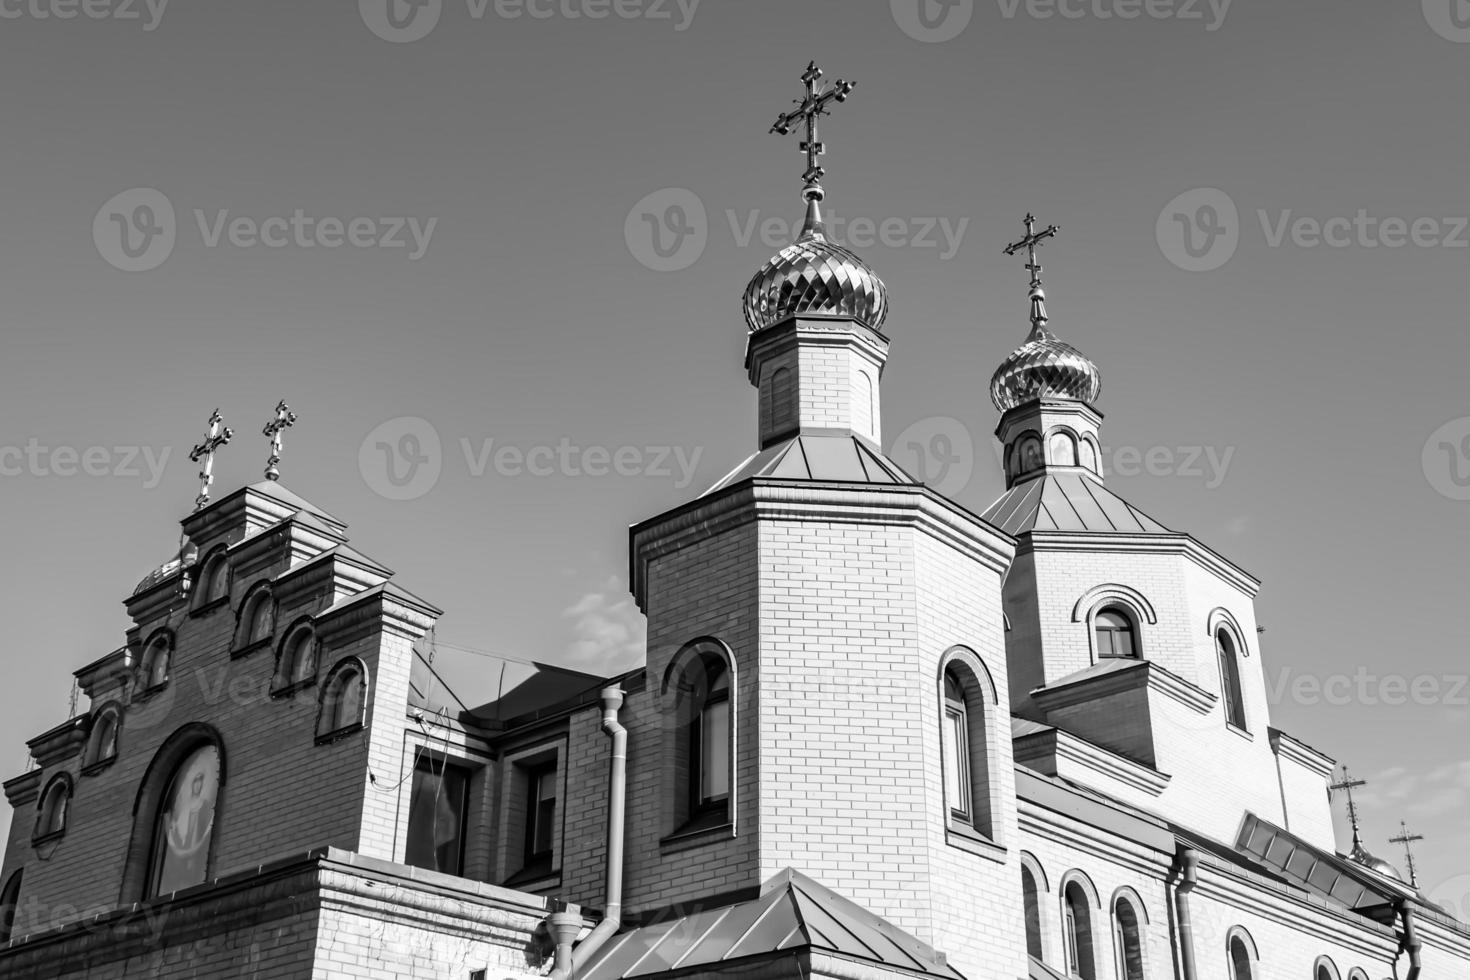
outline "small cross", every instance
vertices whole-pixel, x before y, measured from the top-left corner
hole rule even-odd
[[[1342,781],[1329,785],[1329,790],[1334,791],[1342,790],[1346,792],[1348,813],[1352,830],[1354,847],[1358,849],[1361,845],[1359,831],[1359,818],[1356,804],[1351,790],[1367,785],[1366,781],[1350,779],[1348,768],[1344,765]]]
[[[215,452],[233,438],[233,430],[222,424],[222,418],[216,408],[209,420],[209,428],[205,440],[191,450],[189,458],[194,462],[203,461],[199,477],[201,481],[201,490],[195,501],[197,510],[201,509],[209,503],[209,488],[213,481],[212,470]]]
[[[1045,295],[1042,290],[1041,273],[1043,269],[1037,258],[1037,250],[1047,239],[1055,237],[1060,229],[1058,225],[1051,225],[1039,232],[1035,231],[1035,218],[1029,211],[1024,220],[1027,231],[1026,237],[1009,245],[1004,250],[1007,255],[1013,255],[1023,248],[1027,250],[1028,260],[1026,267],[1031,274],[1030,282],[1032,309],[1031,317],[1034,328],[1041,329],[1048,320],[1045,307]]]
[[[1411,834],[1407,829],[1406,823],[1401,820],[1401,835],[1390,839],[1390,843],[1403,843],[1407,860],[1407,870],[1409,874],[1411,887],[1417,888],[1417,872],[1411,843],[1425,839],[1422,834]]]
[[[786,136],[795,125],[805,124],[805,138],[800,144],[800,149],[807,155],[807,169],[803,174],[804,187],[803,196],[820,201],[825,196],[820,182],[825,173],[817,158],[825,152],[825,146],[818,137],[818,117],[828,113],[827,105],[832,101],[844,102],[857,83],[838,79],[832,88],[818,88],[817,83],[824,73],[813,60],[800,77],[806,89],[805,98],[796,100],[797,108],[781,114],[769,131]]]
[[[275,416],[263,429],[263,434],[271,440],[271,454],[265,472],[267,480],[278,481],[280,476],[278,466],[281,460],[282,438],[281,432],[286,428],[293,426],[297,419],[295,413],[290,410],[285,401],[281,400],[276,407]]]

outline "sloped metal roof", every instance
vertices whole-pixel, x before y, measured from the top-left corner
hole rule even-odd
[[[632,929],[614,937],[584,971],[582,980],[624,980],[806,948],[816,949],[900,970],[956,980],[965,980],[940,953],[897,927],[790,868],[767,881],[756,899],[678,916]]]
[[[1012,535],[1036,530],[1147,533],[1169,534],[1173,532],[1119,497],[1100,483],[1078,473],[1048,473],[1034,479],[1015,485],[998,499],[981,515],[983,519]]]
[[[1354,865],[1344,857],[1320,850],[1287,831],[1248,813],[1243,821],[1236,844],[1237,848],[1285,879],[1327,900],[1355,909],[1386,904],[1395,898],[1414,894],[1408,887]]]
[[[854,483],[918,485],[918,481],[872,446],[859,438],[847,434],[833,435],[803,434],[771,446],[755,454],[709,489],[707,495],[752,477]]]

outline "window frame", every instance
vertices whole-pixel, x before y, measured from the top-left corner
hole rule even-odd
[[[0,887],[0,948],[11,941],[14,936],[14,928],[20,913],[20,895],[23,882],[24,866],[15,870]]]
[[[356,657],[347,657],[340,660],[329,669],[320,687],[315,740],[318,745],[334,742],[365,730],[370,686],[365,662]],[[342,692],[353,682],[359,686],[359,703],[355,717],[343,722],[340,708]],[[325,727],[330,722],[332,727]]]
[[[1136,894],[1131,889],[1123,888],[1115,895],[1112,904],[1112,921],[1115,968],[1119,980],[1147,980],[1147,933],[1146,928],[1149,923],[1145,909]],[[1131,916],[1133,932],[1132,944],[1133,961],[1129,957],[1129,942],[1121,912],[1125,907]],[[1130,962],[1136,966],[1137,970],[1130,970]]]
[[[70,774],[64,772],[53,775],[37,798],[37,805],[31,840],[33,846],[39,846],[61,839],[67,832],[71,816],[71,804],[74,797],[74,783]]]
[[[212,549],[198,564],[193,584],[195,592],[191,604],[190,617],[207,615],[220,608],[228,605],[232,588],[232,571],[229,566],[227,545],[221,544]],[[218,575],[223,576],[223,592],[219,595],[212,595]]]
[[[138,663],[137,676],[135,683],[136,697],[148,697],[168,687],[172,677],[172,660],[175,649],[175,637],[171,629],[164,627],[151,634],[143,645]],[[155,664],[160,654],[164,659],[165,668],[162,677],[157,683],[152,682]]]
[[[543,867],[548,875],[554,864],[556,849],[556,823],[561,807],[558,759],[553,758],[533,765],[525,770],[527,784],[526,803],[524,815],[524,843],[522,851],[522,871],[530,873]],[[547,840],[545,849],[537,849],[536,845],[541,825],[541,806],[545,802],[540,793],[543,784],[549,782],[552,792],[550,825],[546,828]]]
[[[274,699],[282,699],[290,697],[300,690],[316,685],[322,657],[318,638],[311,617],[300,617],[286,629],[278,646],[275,669],[271,678],[270,696]],[[307,660],[312,664],[310,676],[299,676],[302,662]],[[297,655],[304,650],[307,656]]]
[[[221,810],[224,784],[224,758],[220,743],[202,738],[189,744],[173,758],[155,805],[147,838],[147,862],[144,867],[143,892],[144,901],[175,892],[160,892],[166,854],[162,846],[166,835],[163,822],[167,812],[167,805],[176,785],[186,766],[200,751],[211,750],[215,753],[216,779],[214,808],[208,842],[205,846],[204,873],[202,881],[186,886],[185,889],[205,884],[211,880],[215,867],[215,839]]]
[[[729,668],[721,659],[706,660],[707,680],[710,686],[689,724],[687,730],[688,743],[686,750],[689,770],[687,781],[689,823],[712,821],[716,823],[727,822],[733,770],[730,760],[726,763],[724,794],[709,796],[705,794],[708,723],[713,709],[724,705],[727,749],[730,741],[732,712]],[[709,679],[710,663],[714,665],[713,679]]]
[[[263,581],[251,587],[242,600],[238,611],[235,631],[232,641],[231,657],[236,658],[270,647],[279,630],[276,618],[279,613],[270,581]],[[269,630],[261,637],[254,637],[254,625],[257,614],[262,607],[270,609],[271,622]]]
[[[738,765],[742,713],[740,708],[742,692],[739,669],[733,651],[720,639],[706,634],[684,644],[668,662],[659,691],[659,710],[665,718],[663,744],[664,797],[663,826],[668,829],[659,841],[660,853],[701,846],[739,835],[740,779]],[[689,726],[703,723],[702,708],[710,690],[701,681],[713,663],[721,668],[728,693],[728,726],[726,751],[728,786],[725,800],[700,809],[701,769],[690,756],[694,741]]]
[[[1099,609],[1092,615],[1092,626],[1094,650],[1098,662],[1107,659],[1140,660],[1137,620],[1125,606],[1113,603]],[[1118,652],[1118,636],[1127,637],[1128,652]],[[1109,638],[1106,646],[1110,649],[1105,653],[1104,634]],[[1122,620],[1122,626],[1114,624],[1111,620]],[[1108,617],[1108,625],[1102,625],[1104,617]]]
[[[119,756],[122,724],[122,710],[116,702],[108,702],[100,707],[92,714],[89,724],[88,738],[83,750],[83,763],[79,771],[82,776],[90,776],[105,769],[114,763]],[[111,734],[112,752],[105,756],[100,754],[101,725],[110,724],[112,728]]]
[[[936,688],[936,712],[940,783],[939,789],[946,843],[967,852],[1002,862],[1005,858],[1005,844],[1001,836],[999,792],[995,784],[1000,734],[997,730],[999,701],[989,669],[974,650],[964,645],[954,645],[940,657]],[[962,719],[965,725],[964,758],[959,760],[960,772],[953,770],[949,744],[955,718],[948,687],[952,678],[964,700]],[[956,813],[951,801],[950,779],[956,775],[963,779],[965,813]]]
[[[452,769],[464,780],[458,815],[456,870],[442,870],[437,867],[428,868],[410,863],[408,849],[412,842],[412,825],[413,799],[417,781],[409,779],[408,809],[409,813],[405,820],[405,832],[407,836],[404,843],[403,864],[424,870],[464,878],[467,867],[469,836],[469,818],[472,788],[476,770],[474,766],[465,761],[424,752],[419,754],[414,764],[413,773],[425,772],[439,777],[442,783],[445,773]],[[432,848],[437,852],[439,844]]]
[[[1224,719],[1228,727],[1243,733],[1250,733],[1244,700],[1243,681],[1240,668],[1241,647],[1237,638],[1229,628],[1222,624],[1215,631],[1214,635],[1220,684],[1220,700]]]

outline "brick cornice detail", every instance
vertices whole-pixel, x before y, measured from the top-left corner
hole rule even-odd
[[[1172,779],[1171,775],[1140,764],[1064,731],[1053,729],[1017,738],[1014,742],[1014,757],[1017,763],[1024,764],[1027,760],[1050,757],[1075,763],[1156,797],[1161,795]]]
[[[1121,692],[1143,688],[1163,694],[1182,704],[1201,715],[1208,713],[1218,700],[1217,696],[1170,672],[1154,662],[1142,660],[1130,668],[1083,678],[1048,688],[1039,688],[1031,692],[1031,698],[1043,711],[1047,712],[1084,703]]]
[[[1258,594],[1262,582],[1188,535],[1181,532],[1166,534],[1153,533],[1141,534],[1121,532],[1083,532],[1034,530],[1020,536],[1016,553],[1062,552],[1107,554],[1120,553],[1151,553],[1183,556],[1251,598]]]

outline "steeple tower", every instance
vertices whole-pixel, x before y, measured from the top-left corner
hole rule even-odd
[[[1004,445],[1007,488],[1054,471],[1076,472],[1102,482],[1097,435],[1102,417],[1093,406],[1102,386],[1096,365],[1074,348],[1060,340],[1050,329],[1037,249],[1061,230],[1054,224],[1037,233],[1033,214],[1025,216],[1027,235],[1004,249],[1009,256],[1026,249],[1030,279],[1031,330],[1025,343],[1005,359],[992,377],[990,388],[993,403],[1003,414],[996,434]]]

